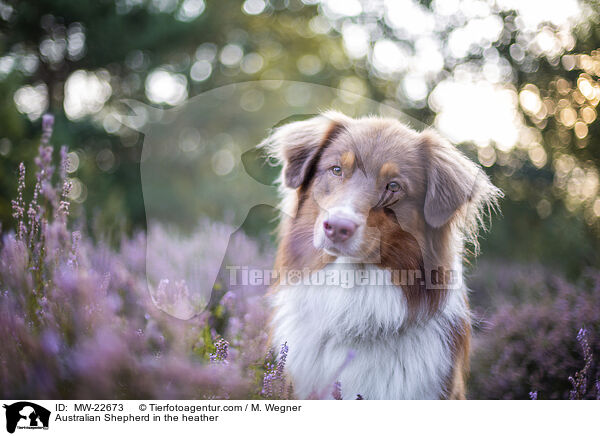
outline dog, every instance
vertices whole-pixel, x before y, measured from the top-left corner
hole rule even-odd
[[[462,261],[467,246],[477,251],[477,233],[502,194],[479,167],[432,130],[418,132],[393,119],[372,116],[354,119],[337,112],[327,112],[306,120],[293,122],[274,129],[260,145],[269,156],[282,164],[280,187],[283,211],[278,232],[278,247],[275,263],[278,279],[269,292],[272,313],[270,333],[272,344],[288,344],[286,370],[297,398],[390,399],[465,399],[465,377],[468,373],[471,320],[466,288],[463,282]]]

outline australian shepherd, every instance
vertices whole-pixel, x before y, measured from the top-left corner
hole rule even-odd
[[[279,278],[270,294],[272,305],[271,340],[274,345],[286,343],[289,349],[286,367],[297,398],[324,398],[341,395],[344,399],[450,399],[465,399],[465,378],[468,370],[471,323],[466,287],[463,283],[462,264],[466,244],[477,249],[477,232],[487,211],[494,207],[501,194],[481,169],[433,131],[416,132],[394,119],[371,117],[354,119],[336,112],[328,112],[319,116],[279,127],[262,143],[269,155],[282,163],[281,187],[283,212],[279,232],[279,243],[275,266]]]

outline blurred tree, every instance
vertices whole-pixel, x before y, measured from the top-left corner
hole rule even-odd
[[[200,92],[229,83],[255,79],[309,80],[334,86],[339,69],[311,54],[318,53],[320,48],[327,47],[345,60],[339,43],[324,34],[313,31],[324,23],[311,21],[317,15],[315,6],[307,6],[296,0],[266,5],[261,1],[206,3],[202,0],[130,0],[87,2],[75,0],[24,1],[0,3],[0,142],[1,165],[0,184],[0,222],[10,222],[10,199],[15,191],[15,171],[19,161],[26,160],[34,154],[34,135],[42,113],[47,110],[58,116],[54,142],[68,144],[72,152],[69,169],[74,180],[73,200],[86,204],[87,213],[105,232],[124,219],[136,226],[144,225],[144,213],[139,176],[141,139],[137,133],[119,124],[114,114],[120,109],[114,103],[125,97],[163,106],[175,105]],[[338,68],[348,68],[349,64],[337,64]]]
[[[584,266],[600,264],[600,148],[593,138],[599,134],[596,108],[600,100],[599,65],[598,3],[594,1],[545,2],[427,1],[365,1],[343,3],[323,1],[320,10],[343,40],[346,53],[352,59],[356,80],[364,84],[368,94],[396,102],[416,118],[433,124],[491,172],[495,183],[505,191],[507,197],[502,203],[503,217],[494,219],[494,230],[481,245],[485,253],[521,260],[538,260],[558,266],[577,276]]]
[[[0,0],[0,221],[8,222],[17,164],[33,154],[35,124],[47,108],[58,117],[55,142],[68,144],[73,152],[70,161],[74,201],[85,202],[87,212],[101,229],[117,229],[115,220],[126,218],[127,225],[144,226],[144,213],[139,176],[141,137],[118,122],[118,100],[125,97],[163,106],[174,106],[197,94],[224,84],[255,79],[301,80],[332,86],[399,106],[415,118],[434,125],[487,168],[507,196],[502,205],[503,217],[494,219],[493,231],[482,245],[484,253],[525,260],[538,259],[576,274],[587,265],[600,265],[598,251],[600,218],[598,126],[596,108],[600,98],[599,59],[598,5],[596,1],[547,1],[533,2],[456,0],[411,1],[247,0],[238,3],[197,0],[102,0],[88,3],[75,0]]]

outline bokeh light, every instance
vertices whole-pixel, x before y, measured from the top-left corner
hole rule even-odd
[[[173,106],[183,103],[187,97],[187,80],[185,76],[181,74],[176,74],[171,72],[166,69],[161,68],[151,72],[146,80],[146,94],[149,100],[155,103],[162,104],[167,104]]]
[[[105,70],[95,72],[91,72],[83,70],[77,70],[69,76],[65,84],[65,89],[64,108],[65,112],[70,119],[76,120],[85,116],[99,112],[110,97],[112,93],[112,88],[110,84],[110,74]]]

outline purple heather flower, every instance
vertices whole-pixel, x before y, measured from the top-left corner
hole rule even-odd
[[[42,211],[41,207],[38,203],[39,199],[39,195],[41,188],[41,175],[38,174],[36,184],[34,188],[33,196],[28,208],[27,213],[28,221],[27,225],[29,230],[29,244],[31,245],[36,237],[39,235],[41,215],[42,215]]]
[[[17,237],[20,241],[24,238],[26,230],[24,220],[25,209],[25,205],[23,195],[25,188],[25,178],[26,170],[25,166],[22,161],[19,166],[18,186],[17,191],[17,199],[11,201],[13,212],[13,216],[17,221]]]
[[[38,155],[34,160],[39,169],[36,175],[39,186],[38,192],[47,199],[56,211],[58,207],[58,198],[56,194],[56,190],[52,183],[52,179],[55,169],[52,160],[54,148],[49,144],[53,132],[54,118],[51,114],[45,114],[42,119],[42,135],[38,151]]]
[[[42,117],[42,128],[43,134],[51,134],[53,129],[54,121],[54,116],[50,114],[44,114]],[[46,140],[46,144],[47,144],[49,140],[49,135]]]
[[[68,150],[67,146],[63,145],[60,150],[60,162],[59,175],[61,180],[65,180],[67,175],[68,157]]]
[[[585,398],[587,391],[587,376],[591,368],[593,356],[589,342],[589,336],[588,332],[585,328],[581,328],[577,335],[577,339],[583,351],[584,362],[584,366],[581,370],[576,372],[575,376],[568,378],[571,383],[573,388],[569,394],[569,399],[574,400],[580,400]]]
[[[283,376],[285,366],[289,349],[287,345],[287,341],[281,347],[277,366],[275,370],[275,374],[279,377]]]
[[[60,179],[59,179],[62,184],[62,190],[61,194],[60,199],[56,213],[65,219],[68,217],[69,213],[70,204],[69,197],[72,187],[72,183],[67,177],[67,166],[68,162],[67,153],[67,146],[62,146],[60,151],[61,159],[60,171],[59,173]]]
[[[538,392],[536,391],[533,391],[529,392],[530,399],[533,400],[537,400],[538,398]]]
[[[265,371],[263,377],[263,387],[261,393],[261,395],[267,398],[274,398],[279,395],[279,399],[285,399],[287,393],[287,398],[291,398],[291,387],[286,385],[286,378],[284,372],[289,349],[286,343],[282,344],[276,364],[269,362],[265,363]],[[267,359],[272,359],[272,352],[268,352]]]
[[[229,348],[229,343],[221,337],[215,344],[216,349],[215,353],[209,355],[210,361],[214,363],[219,363],[228,364],[227,360]]]
[[[273,387],[274,382],[277,380],[273,373],[267,369],[263,377],[263,387],[261,393],[264,397],[268,398],[272,398],[274,390]]]
[[[81,233],[78,231],[74,231],[72,234],[72,243],[67,262],[67,264],[75,268],[78,266],[78,256],[79,246],[81,238]]]

